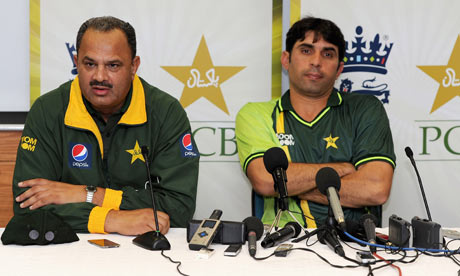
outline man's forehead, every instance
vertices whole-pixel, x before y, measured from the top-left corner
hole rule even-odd
[[[115,56],[124,55],[124,53],[131,55],[131,53],[128,42],[125,35],[121,30],[117,29],[110,30],[105,32],[92,29],[88,29],[83,36],[80,48],[79,54],[85,54],[82,56],[87,56],[93,58],[102,52],[111,55]]]
[[[125,40],[127,44],[127,38],[123,31],[117,28],[105,31],[98,30],[94,28],[88,28],[85,32],[82,37],[82,41],[87,40],[88,40],[88,38],[92,39],[96,38],[103,39],[109,37],[115,37],[121,41]]]
[[[296,46],[298,46],[302,44],[306,44],[313,45],[313,46],[317,45],[322,48],[334,48],[337,52],[338,48],[336,45],[335,45],[325,40],[321,34],[310,30],[305,33],[305,36],[303,40],[299,40],[296,42]]]

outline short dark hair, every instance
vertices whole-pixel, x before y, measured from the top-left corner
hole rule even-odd
[[[92,29],[103,32],[107,32],[116,29],[120,29],[126,36],[128,44],[131,50],[132,58],[136,57],[136,37],[134,28],[127,22],[119,19],[112,16],[105,16],[101,17],[96,17],[89,19],[82,24],[79,30],[77,35],[76,44],[77,54],[78,54],[83,36],[88,29]]]
[[[311,30],[315,35],[314,40],[315,42],[321,38],[330,43],[338,47],[339,62],[343,61],[345,52],[345,42],[344,37],[339,27],[334,23],[332,21],[320,18],[310,17],[305,17],[292,25],[287,34],[286,39],[286,51],[291,54],[294,45],[297,41],[301,41],[305,39],[305,34]]]

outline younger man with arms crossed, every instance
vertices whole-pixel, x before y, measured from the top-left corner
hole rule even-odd
[[[35,148],[19,147],[13,181],[13,192],[15,197],[14,212],[18,214],[41,208],[51,211],[58,215],[76,231],[97,233],[114,232],[126,235],[137,235],[156,229],[146,172],[145,160],[141,152],[141,146],[148,146],[151,173],[160,178],[160,183],[154,185],[160,231],[165,234],[170,226],[185,227],[187,221],[192,218],[195,208],[199,155],[191,134],[190,124],[184,110],[176,99],[152,86],[136,75],[141,60],[136,54],[136,42],[135,31],[130,24],[113,17],[91,18],[81,26],[77,36],[77,54],[74,58],[79,73],[75,80],[67,82],[36,100],[28,115],[22,136],[36,140]]]
[[[373,96],[343,93],[335,90],[333,86],[343,69],[344,63],[345,43],[342,32],[332,21],[309,17],[296,22],[287,33],[286,48],[281,57],[282,66],[288,71],[290,88],[281,98],[262,103],[248,103],[240,110],[236,120],[236,133],[240,162],[255,191],[264,197],[264,213],[262,221],[267,224],[272,224],[277,211],[273,178],[264,168],[263,158],[264,152],[272,147],[283,147],[290,163],[287,171],[289,203],[289,210],[310,229],[321,225],[327,216],[328,199],[316,189],[315,177],[318,170],[326,166],[334,168],[341,178],[340,199],[346,219],[358,220],[363,213],[371,212],[380,217],[382,204],[388,199],[391,187],[395,160],[392,138],[388,120],[384,108],[378,99]],[[293,219],[285,212],[281,219],[280,226]]]

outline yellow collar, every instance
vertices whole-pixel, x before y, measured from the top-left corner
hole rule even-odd
[[[103,158],[103,146],[102,137],[96,124],[84,105],[81,90],[79,84],[78,75],[73,81],[71,85],[69,101],[64,120],[65,125],[71,127],[88,130],[92,132],[96,137],[98,141],[102,158]],[[135,75],[132,86],[133,88],[131,101],[128,108],[121,118],[118,124],[137,125],[145,123],[147,120],[145,101],[145,95],[143,87],[139,77]]]

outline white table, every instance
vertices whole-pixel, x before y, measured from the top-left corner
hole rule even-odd
[[[114,234],[107,235],[97,234],[79,234],[80,241],[68,244],[39,246],[0,245],[0,275],[4,276],[21,275],[76,275],[80,276],[91,275],[108,275],[112,276],[121,275],[179,275],[174,264],[165,258],[158,252],[146,250],[131,243],[133,238]],[[325,275],[367,275],[368,271],[365,267],[350,269],[339,269],[331,267],[312,253],[301,251],[294,251],[284,258],[275,256],[263,261],[256,261],[249,256],[247,245],[243,245],[242,252],[236,257],[227,257],[223,255],[226,245],[214,244],[210,247],[216,250],[209,259],[197,259],[197,252],[189,250],[186,240],[186,229],[172,228],[166,236],[171,244],[171,250],[164,253],[172,258],[182,262],[180,269],[184,273],[191,275]],[[451,259],[444,257],[437,258],[423,255],[412,264],[396,264],[402,268],[403,275],[456,275],[460,268]],[[348,265],[352,264],[333,253],[327,246],[318,243],[309,248],[314,250],[336,265]],[[88,243],[88,239],[107,238],[120,244],[120,248],[102,249]],[[399,275],[393,267],[386,267],[375,271],[375,275]],[[258,246],[257,257],[266,256],[273,252],[274,248],[264,249]],[[344,245],[347,256],[354,258],[356,251]],[[381,253],[385,258],[399,258],[399,254],[395,256]],[[294,247],[305,247],[305,242],[301,242]],[[456,242],[451,248],[460,246],[460,242]],[[353,243],[353,247],[361,247]],[[309,241],[316,240],[316,236]]]

